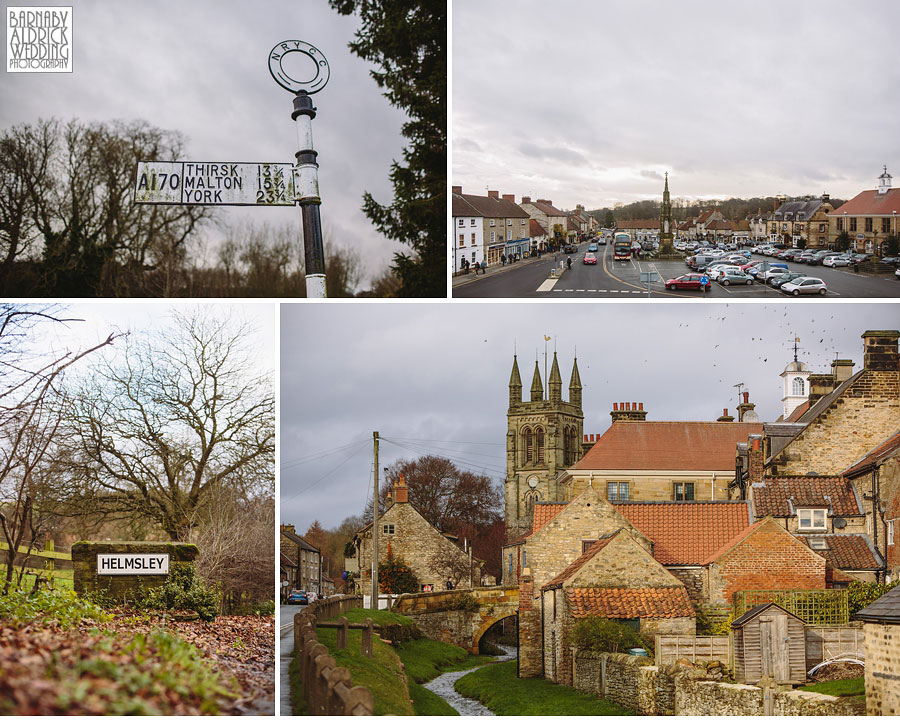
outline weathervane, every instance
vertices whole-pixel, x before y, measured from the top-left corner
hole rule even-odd
[[[324,251],[319,207],[322,201],[319,195],[317,154],[313,145],[311,122],[316,115],[316,110],[309,96],[323,89],[330,77],[330,68],[324,54],[317,48],[306,42],[298,40],[287,40],[276,45],[269,54],[269,71],[278,85],[294,94],[292,119],[296,121],[299,150],[295,155],[294,180],[297,199],[301,207],[303,226],[307,298],[326,298]],[[300,53],[315,62],[316,74],[311,80],[299,80],[290,76],[283,66],[284,57],[291,53]]]

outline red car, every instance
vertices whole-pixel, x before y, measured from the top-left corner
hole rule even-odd
[[[665,284],[666,290],[678,290],[685,289],[709,291],[710,287],[709,278],[702,274],[696,273],[693,273],[666,280]]]
[[[592,264],[597,265],[597,260],[595,253],[586,252],[583,258],[583,264]]]

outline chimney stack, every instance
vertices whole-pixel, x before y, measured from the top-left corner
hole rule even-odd
[[[408,502],[408,488],[405,480],[405,476],[401,474],[398,480],[394,485],[394,493],[395,503],[399,504]]]
[[[758,421],[758,418],[755,413],[755,404],[749,402],[749,391],[743,391],[743,402],[737,406],[738,422],[744,422],[747,415],[751,413],[753,414],[746,421]]]
[[[834,376],[836,385],[845,381],[853,375],[853,370],[854,364],[852,360],[846,359],[836,359],[831,363],[833,377]]]
[[[527,204],[531,203],[531,198],[528,196],[523,196],[521,202],[521,204]]]
[[[808,397],[809,407],[812,407],[818,400],[832,392],[836,386],[834,374],[810,374],[807,381],[809,390]]]
[[[502,199],[510,201],[510,202],[515,203],[515,195],[513,194],[502,194]]]
[[[491,198],[499,199],[499,191],[493,190],[489,190],[488,193],[488,197]]]
[[[462,186],[460,185],[455,185],[453,186],[452,187],[452,193],[458,194],[462,194]]]
[[[734,417],[729,415],[727,408],[725,408],[722,415],[718,418],[717,422],[734,422]]]
[[[863,333],[862,337],[864,341],[864,369],[871,371],[897,371],[900,366],[900,358],[898,358],[898,338],[900,338],[900,331],[891,330],[877,331],[871,330]]]
[[[282,524],[281,526],[281,530],[287,532],[291,533],[296,534],[295,527],[293,524]]]
[[[638,403],[614,403],[613,409],[610,413],[613,423],[618,421],[627,422],[640,422],[645,421],[647,413],[643,408],[643,403]]]
[[[762,436],[754,434],[748,436],[748,480],[749,484],[762,482],[764,475],[764,456],[762,446]]]

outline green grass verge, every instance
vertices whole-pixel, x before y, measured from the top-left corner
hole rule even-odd
[[[363,623],[368,618],[372,618],[374,624],[378,625],[386,623],[393,623],[403,625],[410,625],[414,624],[412,618],[385,610],[377,610],[358,608],[353,608],[344,613],[350,623]],[[339,618],[334,618],[331,620],[336,620]]]
[[[293,715],[302,715],[306,714],[306,706],[303,691],[302,679],[300,675],[299,657],[295,649],[289,665],[289,690],[291,706]]]
[[[73,589],[74,585],[74,570],[70,569],[59,569],[51,571],[42,571],[44,577],[53,579],[54,588]],[[25,590],[31,590],[35,579],[35,575],[23,575],[21,588]],[[7,565],[0,563],[0,588],[5,580]],[[19,567],[16,567],[12,583],[13,588],[15,586],[16,576],[19,571]]]
[[[563,685],[556,685],[543,678],[516,678],[516,661],[510,661],[487,666],[462,677],[455,684],[455,689],[465,696],[479,700],[497,715],[633,715],[632,711],[613,703]]]
[[[410,697],[413,702],[413,708],[415,715],[422,716],[456,716],[460,714],[448,703],[441,697],[421,685],[410,680],[408,684]]]
[[[397,653],[404,664],[407,675],[416,683],[425,683],[445,672],[465,669],[478,666],[493,661],[490,656],[471,655],[465,650],[459,647],[438,641],[423,638],[404,642],[397,648]]]
[[[816,683],[804,686],[798,689],[806,691],[820,693],[835,696],[846,696],[865,695],[864,676],[859,677]]]
[[[373,641],[373,658],[362,656],[361,647],[362,630],[350,630],[348,634],[348,648],[337,651],[336,644],[337,629],[317,628],[318,639],[327,649],[338,665],[349,669],[353,684],[371,688],[374,700],[374,715],[413,715],[405,674],[400,666],[400,661],[395,651],[376,637]]]

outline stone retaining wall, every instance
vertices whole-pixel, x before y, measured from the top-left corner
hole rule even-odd
[[[764,715],[763,691],[755,686],[703,680],[698,670],[681,664],[668,665],[661,668],[650,664],[649,659],[620,654],[576,650],[573,654],[574,684],[576,689],[597,694],[643,715],[711,716]],[[865,699],[861,697],[843,698],[796,690],[774,692],[774,715],[865,715]]]
[[[129,541],[101,542],[81,541],[72,545],[71,552],[74,571],[74,590],[81,595],[86,592],[99,593],[105,592],[110,599],[123,601],[140,594],[151,588],[162,586],[167,579],[168,575],[97,575],[97,555],[130,553],[143,554],[169,554],[169,574],[177,568],[192,565],[199,552],[196,545],[176,542],[133,542]]]

